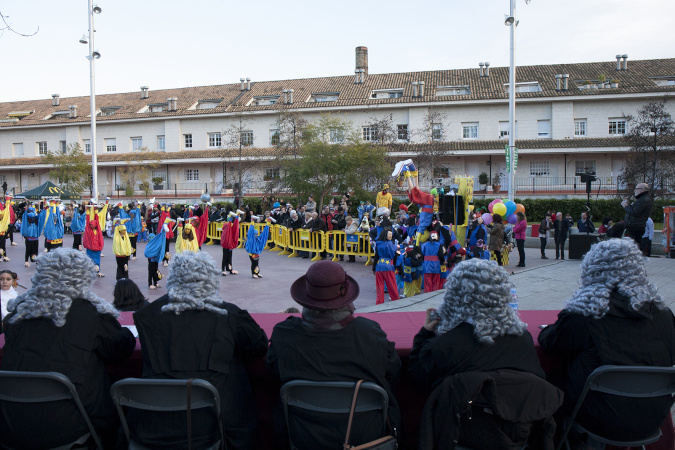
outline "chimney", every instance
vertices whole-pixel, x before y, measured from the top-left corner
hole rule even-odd
[[[566,92],[569,88],[569,74],[562,74],[563,82],[563,88]]]
[[[244,91],[245,89],[245,80],[244,78],[240,78],[240,91]]]
[[[420,97],[424,97],[424,88],[425,82],[423,81],[421,81],[417,84],[419,84],[419,95]]]
[[[623,54],[622,56],[623,60],[623,65],[622,70],[626,71],[627,69],[627,60],[628,56],[627,54]]]
[[[142,86],[140,87],[141,91],[141,97],[142,99],[146,99],[149,98],[149,91],[148,93],[149,87],[147,86]]]
[[[418,82],[414,81],[413,83],[412,81],[413,97],[417,97],[418,95]]]
[[[367,47],[363,46],[358,46],[360,47],[356,47],[355,53],[356,57],[356,69],[363,69],[362,81],[368,72],[368,51]]]
[[[616,56],[617,64],[616,69],[617,71],[621,70],[622,63],[621,65],[621,63],[622,55],[617,54]]]
[[[293,94],[294,90],[293,89],[289,89],[288,91],[289,97],[289,102],[287,103],[292,104],[293,102]]]
[[[479,62],[479,75],[480,77],[484,77],[484,62]]]
[[[284,89],[283,91],[282,89],[283,98],[283,102],[284,104],[288,103],[287,97],[288,97],[287,95],[288,91]]]
[[[77,118],[77,106],[75,105],[71,105],[67,108],[69,108],[69,118]]]
[[[246,80],[246,90],[249,91],[251,90],[251,87],[250,78],[247,77]]]
[[[359,80],[360,74],[359,69],[355,69],[355,84],[359,84]]]
[[[173,97],[171,98],[167,98],[168,108],[169,111],[176,111],[177,109],[177,98]]]
[[[561,89],[561,85],[562,75],[558,74],[555,75],[556,85],[556,90],[560,91]]]
[[[53,98],[52,102],[52,106],[59,106],[60,104],[60,95],[58,94],[52,94],[52,98]]]
[[[490,64],[489,62],[485,62],[485,70],[484,75],[485,77],[489,77],[489,68]]]

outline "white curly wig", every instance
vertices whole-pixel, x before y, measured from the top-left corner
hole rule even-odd
[[[219,298],[220,277],[214,261],[211,256],[204,252],[191,252],[187,251],[176,255],[171,263],[167,282],[167,289],[170,303],[162,307],[162,311],[179,313],[188,310],[206,310],[216,313],[226,315],[228,311],[223,308],[225,302]]]
[[[659,309],[668,308],[657,293],[657,288],[648,280],[642,253],[632,239],[628,238],[620,239],[616,238],[603,241],[593,245],[582,261],[580,287],[566,304],[565,310],[596,318],[602,318],[609,309],[610,296],[613,291],[628,298],[632,309],[637,311],[645,304],[651,302]]]
[[[73,299],[80,298],[88,301],[94,305],[99,314],[108,314],[114,317],[118,317],[119,313],[112,305],[92,292],[91,287],[93,281],[96,277],[94,262],[82,252],[72,249],[66,249],[60,248],[41,255],[37,258],[37,270],[31,279],[32,285],[29,290],[10,301],[8,305],[8,311],[12,314],[8,323],[16,323],[25,319],[45,318],[50,319],[58,328],[66,324],[66,317],[72,304]]]
[[[474,335],[481,344],[494,344],[494,339],[507,334],[521,336],[528,327],[518,317],[509,304],[510,298],[510,291],[514,286],[509,279],[507,272],[495,262],[476,259],[472,259],[459,263],[451,273],[445,285],[446,290],[443,303],[438,310],[440,320],[435,333],[442,334],[447,332],[464,322],[474,325]]]

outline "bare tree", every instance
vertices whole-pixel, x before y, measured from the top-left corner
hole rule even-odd
[[[430,107],[427,112],[422,123],[422,127],[414,132],[420,143],[417,151],[418,169],[424,170],[424,175],[420,172],[420,178],[433,178],[436,168],[440,166],[440,162],[448,156],[450,152],[446,143],[447,138],[446,133],[446,125],[447,115],[439,110]]]
[[[121,178],[125,186],[125,194],[130,197],[134,195],[134,190],[141,190],[147,197],[152,191],[150,183],[152,175],[152,170],[160,166],[162,155],[156,152],[152,152],[146,147],[143,147],[128,154],[125,165],[121,169]]]
[[[235,167],[236,180],[232,185],[235,194],[240,200],[246,191],[245,187],[251,183],[252,177],[248,172],[256,165],[254,161],[245,156],[246,149],[254,144],[254,138],[253,133],[246,122],[243,114],[237,114],[234,118],[235,122],[222,133],[222,157],[224,161],[234,152],[237,158]]]

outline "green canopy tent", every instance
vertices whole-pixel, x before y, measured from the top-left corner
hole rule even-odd
[[[43,184],[35,188],[16,195],[15,198],[24,198],[30,200],[54,199],[58,198],[62,200],[81,200],[82,198],[80,195],[72,194],[63,190],[50,181],[48,181]]]

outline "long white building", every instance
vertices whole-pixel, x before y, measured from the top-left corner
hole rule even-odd
[[[392,157],[412,156],[432,145],[437,156],[432,167],[420,167],[426,181],[453,176],[488,174],[491,180],[506,172],[504,150],[508,140],[508,67],[493,67],[484,62],[473,68],[406,73],[370,74],[366,47],[357,47],[354,74],[321,78],[266,81],[245,79],[231,84],[158,90],[143,87],[137,92],[103,95],[96,97],[98,174],[98,187],[101,195],[113,195],[122,183],[120,169],[138,148],[147,147],[162,163],[152,174],[165,179],[158,195],[188,194],[206,191],[217,195],[234,186],[238,178],[239,142],[243,144],[242,157],[255,167],[247,172],[242,185],[247,196],[266,192],[267,182],[280,174],[277,161],[280,117],[283,112],[296,112],[309,123],[330,112],[349,122],[365,141],[379,138],[373,123],[387,119],[396,136],[391,146]],[[577,174],[595,172],[600,187],[616,190],[616,176],[621,172],[628,148],[622,138],[627,129],[625,116],[635,113],[643,104],[675,95],[675,59],[632,60],[620,55],[602,62],[517,67],[516,145],[520,151],[516,179],[519,195],[565,195],[583,192]],[[91,153],[89,97],[61,98],[56,94],[47,99],[0,103],[0,184],[4,181],[17,193],[46,182],[49,168],[42,157],[48,151],[61,151],[74,142]]]

